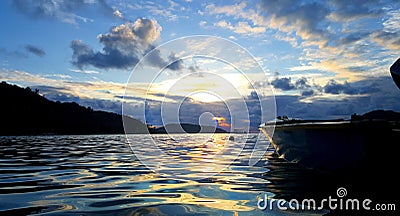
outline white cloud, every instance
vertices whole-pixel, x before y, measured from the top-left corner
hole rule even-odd
[[[203,27],[208,23],[205,21],[200,21],[199,24],[199,26]]]
[[[77,69],[68,69],[72,72],[78,73],[89,74],[99,74],[100,72],[93,70],[85,70],[81,69],[83,70]]]
[[[232,25],[232,24],[225,21],[226,20],[222,20],[218,22],[213,25],[221,28],[228,29],[238,34],[253,35],[263,33],[266,31],[265,27],[255,26],[251,26],[246,22],[239,22],[235,25]]]
[[[228,37],[229,39],[234,40],[238,40],[236,37],[231,35],[231,36]]]
[[[266,29],[266,22],[264,17],[259,14],[253,9],[246,9],[247,4],[244,2],[232,5],[217,6],[214,4],[210,4],[205,7],[206,13],[213,15],[222,15],[232,17],[237,20],[240,20],[236,23],[232,24],[228,23],[224,20],[220,20],[213,25],[219,27],[226,29],[228,29],[238,34],[253,35],[264,33]]]
[[[46,74],[42,76],[47,77],[51,77],[63,79],[69,79],[73,78],[69,75],[63,74]]]
[[[123,14],[118,10],[116,10],[113,12],[113,16],[114,15],[119,18],[122,19],[123,18]]]
[[[383,27],[383,29],[384,31],[393,33],[398,32],[400,31],[400,9],[396,9],[398,10],[392,10],[387,13],[387,14],[389,17],[388,19],[383,22],[384,29]]]
[[[245,9],[247,5],[244,1],[240,3],[232,5],[217,6],[214,4],[210,4],[205,7],[205,11],[213,15],[222,15],[229,16],[233,17],[237,19],[241,18],[246,20],[251,21],[254,26],[265,26],[267,22],[266,22],[265,18],[256,11],[253,9]]]

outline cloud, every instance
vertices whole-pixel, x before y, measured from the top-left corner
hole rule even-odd
[[[295,87],[291,82],[291,78],[275,78],[272,82],[271,80],[271,85],[275,88],[280,89],[285,91],[290,90],[296,89],[295,88]]]
[[[330,89],[334,92],[342,92],[339,94],[335,94],[323,95],[315,93],[305,100],[304,96],[294,95],[290,96],[286,95],[277,95],[275,96],[277,107],[277,115],[286,115],[290,117],[308,119],[324,119],[343,118],[348,119],[352,113],[362,114],[373,110],[380,109],[400,111],[400,92],[395,85],[390,77],[381,77],[379,78],[371,78],[364,80],[335,86],[336,89]],[[351,93],[351,95],[347,95],[343,92]],[[329,86],[333,87],[332,83]],[[361,94],[367,92],[367,94]]]
[[[214,15],[223,15],[227,16],[232,17],[236,20],[240,20],[236,23],[232,24],[223,20],[217,21],[219,22],[214,23],[214,26],[230,30],[238,34],[251,35],[256,35],[266,32],[266,23],[265,18],[256,11],[252,9],[246,9],[247,4],[244,2],[242,2],[237,4],[231,5],[218,6],[214,4],[210,4],[205,7],[205,11],[209,14]]]
[[[383,80],[383,81],[375,79],[367,79],[351,82],[345,81],[341,83],[333,79],[329,80],[326,84],[321,86],[315,83],[311,84],[309,80],[305,77],[301,77],[294,81],[290,78],[286,77],[280,78],[276,77],[271,83],[274,88],[286,91],[296,90],[299,91],[300,95],[304,97],[308,97],[318,95],[323,96],[328,94],[331,95],[340,95],[344,96],[349,95],[364,95],[373,93],[379,90],[378,86],[382,85],[378,82],[388,82],[387,80]]]
[[[308,82],[308,79],[304,77],[299,78],[301,79],[296,80],[295,85],[297,89],[306,89],[311,87]]]
[[[314,95],[315,91],[314,93],[314,90],[310,89],[311,90],[306,90],[301,92],[301,96],[306,97],[308,97]]]
[[[375,86],[377,86],[377,82],[372,82],[369,80],[365,80],[357,82],[350,83],[348,82],[344,82],[343,84],[339,83],[334,80],[330,80],[323,88],[323,89],[325,93],[334,94],[346,94],[350,95],[363,94],[367,94],[372,93],[380,90]]]
[[[67,79],[71,79],[72,77],[68,75],[64,74],[44,74],[43,77],[52,77],[64,80]]]
[[[25,50],[37,56],[42,57],[46,54],[44,50],[40,48],[33,45],[29,45],[29,44],[25,46]]]
[[[22,58],[20,59],[28,58],[29,56],[29,54],[33,54],[37,56],[42,57],[46,54],[44,50],[36,46],[28,44],[28,45],[25,46],[23,51],[17,50],[9,50],[5,48],[1,48],[0,46],[0,55],[4,55],[5,57]]]
[[[344,93],[349,94],[347,93],[353,94],[354,92],[353,90],[347,82],[343,83],[345,84],[340,84],[335,81],[335,80],[331,80],[325,85],[324,90],[325,93],[336,94]]]
[[[202,27],[206,26],[207,22],[203,20],[198,23],[199,25],[200,26]]]
[[[391,10],[387,12],[388,17],[383,23],[384,31],[389,32],[398,32],[400,29],[400,10]]]
[[[235,25],[232,25],[232,24],[225,21],[226,20],[222,20],[218,22],[213,25],[221,28],[228,29],[238,34],[242,34],[249,35],[264,33],[266,30],[266,28],[265,27],[257,26],[251,26],[247,23],[249,22],[239,22]]]
[[[183,61],[182,59],[178,59],[174,53],[170,53],[170,55],[168,57],[169,61],[173,62],[170,64],[168,64],[167,68],[171,70],[180,70],[184,67],[183,65]],[[192,70],[192,68],[189,68],[189,70]]]
[[[75,40],[71,42],[71,47],[73,51],[72,64],[81,69],[87,66],[92,66],[103,69],[113,69],[111,68],[124,69],[131,68],[137,64],[142,57],[155,47],[155,42],[160,39],[161,26],[158,25],[157,21],[144,18],[140,18],[133,22],[127,22],[118,26],[112,27],[108,33],[99,35],[98,38],[99,42],[103,45],[102,51],[96,51],[80,40]],[[161,67],[166,66],[167,60],[164,60],[159,50],[155,50],[146,58],[152,66]],[[182,62],[175,59],[175,55],[171,53],[168,57],[169,61],[174,60],[175,62],[167,66],[168,69],[177,70],[182,68]]]
[[[378,32],[374,32],[372,35],[372,41],[373,41],[384,47],[385,47],[391,50],[395,50],[396,51],[400,49],[400,33],[398,32],[389,32],[382,31]]]
[[[231,5],[218,6],[214,4],[210,4],[205,7],[205,11],[210,14],[215,15],[223,15],[232,17],[236,19],[244,19],[250,21],[255,26],[265,26],[266,22],[266,19],[256,11],[252,9],[246,9],[247,5],[245,2],[235,4]]]
[[[303,39],[324,39],[325,26],[322,21],[328,16],[329,10],[324,5],[313,2],[292,1],[288,0],[280,1],[274,1],[262,0],[261,7],[265,10],[266,14],[269,18],[269,27],[274,29],[278,29],[285,32],[294,32]]]
[[[364,79],[372,75],[382,74],[383,69],[390,62],[390,58],[394,59],[392,50],[399,50],[400,38],[398,26],[398,14],[396,10],[398,3],[389,0],[378,4],[371,0],[364,1],[360,0],[350,2],[337,0],[332,0],[325,4],[314,1],[265,1],[261,3],[262,14],[267,18],[269,29],[278,30],[275,39],[286,41],[303,53],[299,58],[303,66],[291,67],[290,71],[299,71],[314,70],[332,73],[332,78],[342,78],[352,81]]]
[[[305,77],[301,77],[298,79],[293,83],[290,77],[286,77],[280,78],[278,77],[271,81],[271,85],[275,88],[280,89],[285,91],[292,90],[301,90],[308,89],[312,87],[309,83],[308,79]]]
[[[155,16],[167,21],[176,21],[180,18],[188,18],[191,16],[183,15],[185,12],[189,10],[184,6],[180,4],[182,4],[182,2],[177,3],[177,2],[170,0],[167,1],[164,1],[165,4],[155,3],[151,1],[142,2],[139,8],[143,9]]]
[[[13,4],[19,12],[31,18],[42,19],[54,19],[62,22],[76,25],[80,21],[86,22],[93,21],[88,18],[83,17],[76,14],[76,12],[80,10],[87,9],[90,7],[96,6],[99,11],[103,14],[110,17],[116,17],[122,19],[122,13],[118,10],[114,9],[104,0],[75,0],[71,1],[49,0],[13,0]]]
[[[150,65],[155,66],[160,68],[164,68],[164,67],[171,70],[179,70],[183,69],[183,60],[177,58],[175,54],[176,53],[170,53],[169,57],[168,55],[168,60],[165,60],[162,58],[160,50],[156,49],[153,50],[153,51],[146,56],[146,60]]]
[[[68,69],[72,72],[78,73],[89,74],[99,74],[100,72],[93,70],[82,70],[72,69]]]
[[[383,7],[377,7],[377,1],[375,0],[354,0],[350,1],[334,0],[330,0],[329,2],[333,7],[332,13],[328,16],[332,19],[336,21],[347,21],[347,22],[355,19],[369,17],[375,17],[382,14],[384,12],[382,8]]]
[[[2,55],[6,57],[23,58],[28,58],[28,55],[24,52],[19,51],[17,50],[13,50],[11,51],[5,48],[1,48],[0,46],[0,55]]]

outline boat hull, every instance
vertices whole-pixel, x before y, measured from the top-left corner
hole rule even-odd
[[[396,85],[400,88],[400,57],[390,68],[390,72],[393,79]]]
[[[398,131],[396,134],[389,122],[376,122],[364,121],[358,122],[343,121],[339,122],[326,122],[273,125],[261,125],[260,129],[270,141],[279,155],[289,161],[298,163],[307,167],[325,170],[331,170],[348,169],[361,166],[371,159],[376,157],[378,146],[384,142],[381,137],[386,136],[384,140],[398,138]]]

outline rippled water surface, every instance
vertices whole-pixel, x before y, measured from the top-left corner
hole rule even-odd
[[[131,135],[128,140],[147,158],[144,163],[133,154],[124,135],[66,136],[41,136],[1,137],[0,164],[0,215],[9,214],[13,215],[28,214],[65,215],[97,214],[122,215],[133,214],[142,215],[252,215],[266,214],[279,215],[290,215],[295,212],[262,211],[257,208],[257,199],[267,194],[271,197],[279,193],[285,194],[290,184],[283,188],[279,183],[282,179],[269,169],[273,169],[279,173],[279,168],[287,168],[288,164],[272,156],[266,156],[254,166],[249,166],[248,161],[258,135],[241,135],[237,134],[234,141],[229,141],[226,135],[176,135],[172,138],[167,135],[157,135],[153,136],[162,150],[166,152],[167,157],[155,154],[148,146],[149,138],[142,135]],[[156,172],[147,168],[144,164],[157,167]],[[267,149],[268,142],[263,140],[263,143]],[[267,155],[274,151],[270,149]],[[245,143],[244,147],[238,143]]]

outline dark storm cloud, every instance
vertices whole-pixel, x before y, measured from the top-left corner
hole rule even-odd
[[[323,89],[325,93],[336,94],[346,94],[350,95],[363,94],[367,94],[372,93],[379,90],[376,86],[376,81],[371,81],[371,79],[367,80],[365,80],[352,83],[345,82],[344,84],[338,83],[334,80],[330,80],[323,88]]]
[[[161,28],[157,23],[157,21],[144,18],[140,18],[133,22],[128,22],[111,28],[108,33],[98,35],[99,42],[103,45],[103,49],[100,51],[96,51],[82,41],[78,40],[72,41],[70,47],[73,49],[72,64],[79,68],[90,66],[103,69],[110,69],[114,68],[119,69],[125,69],[134,67],[144,55],[150,52],[146,58],[147,62],[152,66],[161,68],[165,67],[171,70],[180,70],[183,66],[181,60],[177,59],[173,53],[170,54],[167,61],[161,56],[161,52],[158,50],[153,50],[155,46],[154,44],[160,37]],[[168,65],[169,62],[173,62],[172,63]]]
[[[153,50],[153,51],[146,56],[146,60],[150,65],[155,66],[160,68],[164,68],[164,67],[171,70],[179,70],[183,68],[183,62],[182,60],[177,58],[174,53],[170,53],[169,57],[168,55],[168,60],[166,60],[162,58],[160,50],[156,49]]]
[[[298,89],[306,89],[312,87],[309,84],[308,79],[304,77],[301,78],[297,80],[296,79],[295,86]]]
[[[306,90],[301,92],[301,96],[306,97],[308,97],[314,95],[315,91],[314,93],[314,90],[310,89],[312,90]]]
[[[168,69],[173,70],[181,70],[183,67],[183,63],[182,59],[178,59],[174,53],[171,53],[168,58],[170,62],[173,62],[167,66]]]
[[[113,49],[103,50],[103,52],[96,52],[90,47],[79,40],[72,41],[70,46],[73,50],[73,54],[72,58],[73,58],[72,64],[81,69],[86,66],[92,65],[97,68],[105,69],[116,68],[123,69],[131,67],[135,65],[139,60],[139,59],[136,55],[132,54],[127,55],[117,49]]]
[[[325,93],[336,94],[344,93],[345,89],[349,89],[351,93],[350,85],[347,83],[342,84],[338,83],[334,80],[330,80],[324,87],[324,91]]]
[[[44,50],[36,46],[30,45],[29,44],[25,46],[25,50],[37,56],[42,57],[46,54]]]
[[[292,84],[291,78],[287,78],[285,77],[283,78],[275,78],[272,82],[271,80],[271,85],[275,88],[280,89],[285,91],[290,90],[292,90],[296,88],[295,85]]]
[[[311,86],[309,80],[305,77],[298,78],[294,83],[290,77],[281,77],[283,78],[275,77],[271,82],[261,81],[257,81],[255,82],[251,85],[249,85],[249,88],[262,88],[269,87],[270,85],[277,89],[284,90],[282,91],[297,90],[303,90],[304,94],[304,96],[310,96],[310,90],[313,88],[317,88],[319,87],[314,84],[312,85]]]
[[[44,19],[55,19],[67,23],[76,24],[78,19],[86,22],[88,19],[78,15],[75,12],[82,10],[87,9],[94,6],[103,14],[107,16],[112,17],[122,18],[121,13],[117,10],[114,9],[103,0],[13,0],[13,4],[18,11],[24,14],[29,17],[33,18]]]

